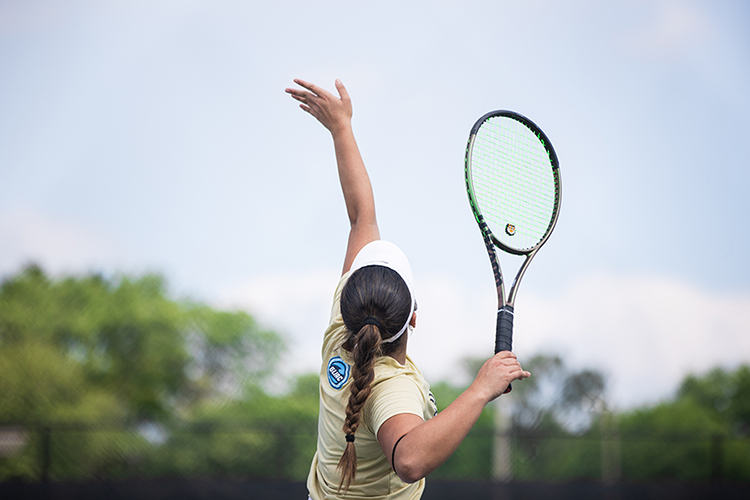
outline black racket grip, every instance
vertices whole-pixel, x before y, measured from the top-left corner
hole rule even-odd
[[[512,351],[513,320],[514,310],[512,306],[506,305],[498,310],[496,329],[495,353],[503,351]],[[507,395],[512,389],[510,383],[505,392]]]
[[[499,309],[497,318],[496,333],[495,353],[502,351],[512,351],[513,319],[513,306],[506,305]]]

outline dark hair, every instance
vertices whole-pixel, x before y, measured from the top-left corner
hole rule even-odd
[[[389,354],[399,349],[405,341],[405,334],[392,343],[384,343],[380,340],[391,338],[405,326],[411,312],[411,296],[405,281],[392,269],[375,265],[361,268],[351,274],[343,289],[340,303],[343,320],[349,334],[342,347],[353,354],[352,382],[350,386],[351,393],[346,409],[346,416],[343,429],[345,436],[353,436],[360,424],[360,413],[371,391],[370,385],[374,378],[374,364],[377,357]],[[356,453],[354,441],[347,437],[347,444],[338,466],[341,471],[340,489],[343,484],[347,490],[356,473]],[[366,324],[367,317],[376,319],[378,324]]]

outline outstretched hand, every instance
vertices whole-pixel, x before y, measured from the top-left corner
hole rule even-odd
[[[344,127],[350,126],[353,111],[350,97],[343,84],[340,80],[336,80],[335,84],[339,97],[314,84],[296,78],[294,82],[306,90],[291,88],[284,89],[293,98],[301,103],[299,107],[313,116],[332,133],[336,133]]]

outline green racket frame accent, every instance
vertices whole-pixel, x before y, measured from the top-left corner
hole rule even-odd
[[[482,234],[495,277],[498,297],[498,310],[495,352],[512,349],[512,341],[514,304],[518,285],[535,254],[548,239],[558,220],[561,201],[561,182],[558,158],[548,138],[540,128],[525,116],[506,110],[497,110],[484,115],[475,123],[471,130],[465,153],[465,181],[471,209]],[[539,141],[549,160],[549,173],[552,177],[545,180],[553,183],[553,193],[551,198],[543,200],[545,214],[537,218],[542,223],[537,229],[537,233],[541,233],[540,237],[531,239],[537,242],[518,249],[505,243],[491,229],[482,213],[472,177],[472,162],[477,134],[485,123],[497,117],[510,119],[526,128],[521,130],[527,141],[529,133]],[[497,257],[496,247],[511,254],[525,256],[525,260],[519,269],[513,282],[506,301],[504,281]],[[516,236],[517,227],[509,220],[503,229],[510,239]],[[523,170],[514,157],[504,162],[517,171]],[[493,159],[492,170],[501,171],[504,167],[498,161],[496,166]],[[524,182],[530,185],[534,182],[524,176]],[[498,141],[504,140],[501,133],[497,133]],[[494,180],[495,184],[500,188],[500,181]],[[520,190],[515,193],[518,199]],[[549,212],[549,221],[545,218]],[[540,163],[546,165],[546,160]]]
[[[465,157],[465,180],[471,206],[478,223],[481,214],[490,231],[493,243],[504,251],[517,255],[527,255],[536,248],[542,246],[554,228],[558,217],[561,197],[561,186],[557,156],[549,140],[542,130],[526,117],[512,111],[500,110],[485,114],[472,127]],[[499,130],[495,123],[515,123],[517,130],[506,128]],[[525,244],[518,241],[526,230],[535,234],[526,238],[529,242]],[[536,224],[537,228],[516,227],[522,221],[530,224]],[[489,213],[482,213],[482,205]],[[481,169],[476,166],[484,164]]]

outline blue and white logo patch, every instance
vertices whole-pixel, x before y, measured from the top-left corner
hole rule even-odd
[[[327,367],[327,376],[330,384],[334,389],[339,390],[348,381],[350,374],[350,366],[341,359],[338,355],[329,360]]]

